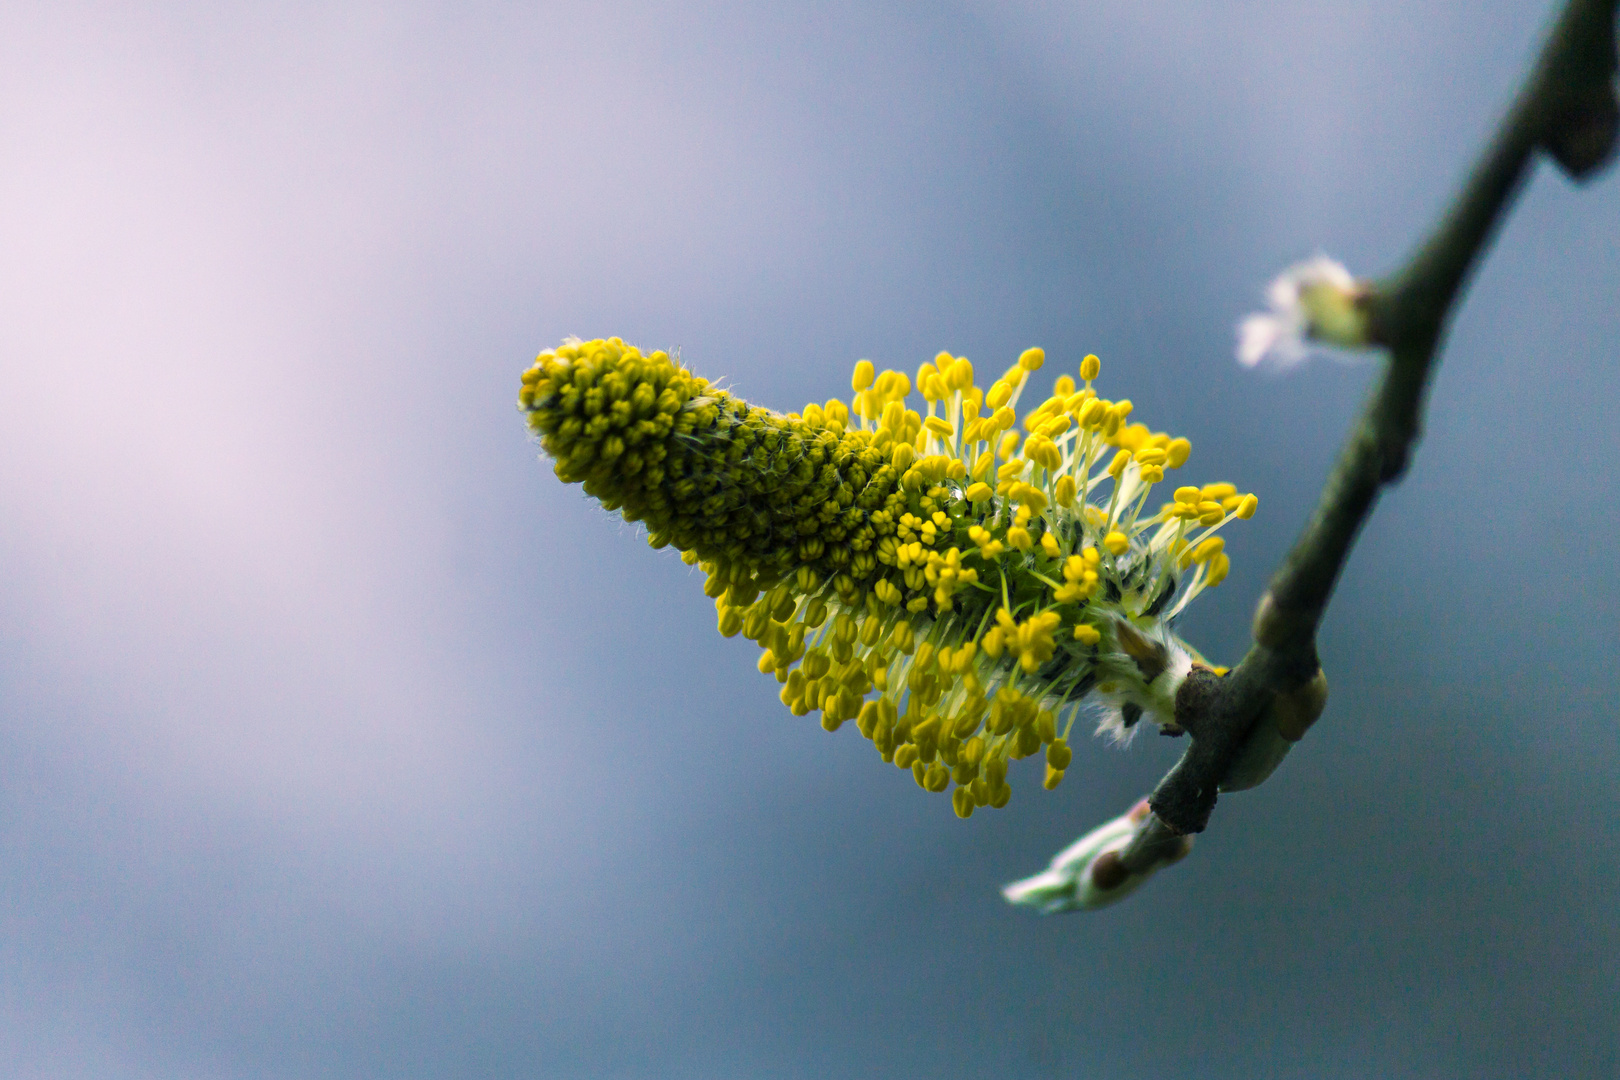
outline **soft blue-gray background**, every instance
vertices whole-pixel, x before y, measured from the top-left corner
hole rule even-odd
[[[785,409],[844,390],[855,358],[911,369],[944,347],[993,369],[1040,343],[1058,371],[1101,353],[1106,390],[1196,443],[1191,472],[1261,492],[1261,515],[1231,538],[1235,572],[1183,625],[1206,652],[1235,658],[1264,575],[1301,524],[1371,371],[1321,362],[1284,379],[1241,371],[1231,359],[1232,328],[1274,272],[1321,247],[1365,274],[1390,270],[1441,206],[1524,70],[1550,3],[1081,2],[1016,4],[96,5],[12,2],[0,14],[0,1074],[18,1077],[1612,1077],[1620,1072],[1616,502],[1620,497],[1620,184],[1612,174],[1584,191],[1539,171],[1459,316],[1415,469],[1380,507],[1345,576],[1321,645],[1336,690],[1324,721],[1267,787],[1224,801],[1194,857],[1119,909],[1050,921],[1003,907],[994,889],[1146,791],[1180,745],[1145,739],[1126,752],[1084,742],[1062,790],[1045,795],[1025,768],[1009,809],[960,823],[857,739],[785,714],[745,642],[719,640],[698,579],[537,463],[513,404],[519,373],[538,349],[574,333],[669,347],[748,397]]]

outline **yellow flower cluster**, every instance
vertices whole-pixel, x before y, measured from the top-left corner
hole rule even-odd
[[[1200,657],[1170,632],[1169,623],[1201,589],[1219,584],[1230,568],[1218,531],[1231,520],[1253,516],[1258,501],[1227,484],[1178,487],[1172,500],[1149,512],[1150,489],[1189,458],[1191,443],[1131,422],[1132,402],[1103,399],[1091,388],[1101,363],[1087,355],[1075,379],[1060,376],[1049,396],[1020,420],[1014,409],[1045,354],[1033,348],[983,390],[969,360],[942,353],[910,377],[861,361],[854,370],[850,405],[834,400],[786,416],[746,404],[656,352],[645,355],[616,338],[565,344],[542,354],[524,376],[519,401],[558,474],[647,528],[653,547],[673,545],[705,570],[723,636],[743,635],[761,645],[760,669],[780,682],[782,700],[797,716],[818,710],[829,732],[851,719],[882,754],[931,792],[949,791],[958,815],[1008,802],[1007,763],[1045,751],[1045,787],[1056,787],[1071,759],[1067,736],[1083,702],[1101,707],[1104,727],[1122,736],[1144,715],[1174,730],[1174,691]],[[924,410],[906,406],[914,384]]]

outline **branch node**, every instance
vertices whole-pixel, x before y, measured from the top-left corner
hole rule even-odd
[[[1178,688],[1174,702],[1176,726],[1190,733],[1195,740],[1207,735],[1209,722],[1215,718],[1216,704],[1222,690],[1222,679],[1213,670],[1196,664]]]
[[[1279,652],[1313,639],[1317,620],[1317,613],[1282,607],[1269,589],[1260,599],[1252,624],[1252,639],[1262,647]]]

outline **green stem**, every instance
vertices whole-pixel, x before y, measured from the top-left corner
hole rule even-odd
[[[1230,675],[1189,696],[1188,715],[1176,719],[1193,737],[1186,753],[1150,796],[1154,812],[1124,856],[1133,869],[1151,868],[1163,855],[1170,837],[1203,831],[1219,788],[1253,726],[1279,695],[1297,691],[1317,675],[1316,631],[1350,551],[1382,487],[1401,478],[1419,435],[1426,395],[1450,317],[1475,268],[1528,177],[1537,149],[1545,151],[1576,181],[1593,177],[1613,154],[1620,117],[1615,98],[1617,0],[1570,0],[1553,28],[1535,68],[1453,204],[1402,271],[1370,287],[1364,302],[1375,341],[1389,350],[1389,360],[1324,487],[1318,507],[1272,579],[1254,620],[1255,645]]]

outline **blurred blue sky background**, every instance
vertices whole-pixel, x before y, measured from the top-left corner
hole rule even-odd
[[[1278,269],[1321,248],[1365,275],[1391,270],[1442,206],[1525,70],[1553,4],[1476,0],[1328,5],[1261,0],[983,4],[100,5],[16,0],[0,13],[0,1073],[17,1077],[1612,1077],[1620,1072],[1620,828],[1615,504],[1620,497],[1620,182],[1611,174],[1583,190],[1541,169],[1457,318],[1416,467],[1380,507],[1345,575],[1321,643],[1334,694],[1324,721],[1265,788],[1224,799],[1193,857],[1117,909],[1045,921],[1003,905],[996,890],[1147,791],[1181,746],[1083,744],[1056,794],[1016,768],[1011,806],[961,823],[858,739],[787,715],[744,641],[719,639],[699,577],[551,476],[514,410],[517,377],[537,351],[572,333],[669,348],[750,399],[786,410],[842,392],[856,358],[911,370],[944,347],[993,369],[1040,343],[1054,375],[1099,352],[1106,392],[1195,443],[1191,472],[1259,492],[1262,512],[1232,539],[1233,576],[1193,608],[1182,631],[1212,657],[1236,658],[1263,578],[1302,524],[1372,371],[1323,361],[1285,378],[1245,372],[1231,360],[1233,326]]]

